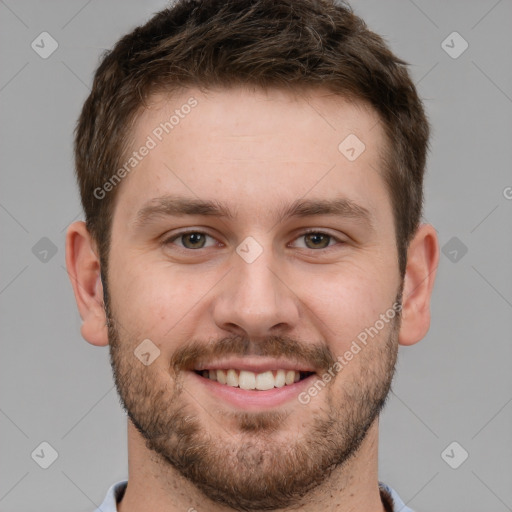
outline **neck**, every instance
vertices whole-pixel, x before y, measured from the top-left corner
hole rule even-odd
[[[122,501],[118,505],[118,512],[176,512],[186,510],[208,510],[212,512],[232,512],[233,509],[213,502],[173,468],[152,451],[147,449],[143,438],[128,419],[128,444],[129,482]],[[293,507],[293,511],[308,512],[316,512],[335,509],[341,512],[360,511],[384,512],[378,486],[378,469],[377,465],[378,447],[378,418],[372,426],[356,454],[342,467],[334,470],[324,483],[309,492],[298,506]],[[289,509],[278,509],[283,512]]]

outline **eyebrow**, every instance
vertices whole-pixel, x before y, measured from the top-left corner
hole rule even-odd
[[[168,195],[153,199],[139,210],[134,221],[134,227],[140,228],[158,218],[172,216],[184,216],[188,215],[209,216],[233,220],[236,215],[227,205],[215,200],[207,200]],[[364,224],[373,232],[374,228],[370,211],[364,207],[347,198],[342,197],[333,199],[304,200],[300,199],[282,208],[276,210],[274,220],[278,223],[290,218],[302,218],[323,215],[339,216],[354,219]]]

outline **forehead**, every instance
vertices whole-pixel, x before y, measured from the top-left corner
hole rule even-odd
[[[214,199],[230,205],[242,214],[261,216],[273,204],[283,210],[283,203],[291,203],[302,197],[331,197],[345,195],[369,210],[392,209],[382,178],[382,153],[386,142],[377,113],[363,103],[352,101],[322,90],[294,93],[278,90],[261,91],[244,88],[206,90],[188,89],[169,95],[155,95],[139,116],[134,126],[128,152],[124,155],[125,164],[130,158],[136,164],[127,174],[119,190],[116,211],[126,219],[134,218],[137,212],[153,198],[169,195],[208,200]]]

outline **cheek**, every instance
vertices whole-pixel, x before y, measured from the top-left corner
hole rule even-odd
[[[319,276],[312,280],[315,284],[303,289],[303,297],[307,316],[308,310],[313,312],[312,320],[336,353],[344,352],[363,330],[371,326],[391,307],[394,299],[393,291],[394,283],[384,272],[372,271],[372,267],[351,265],[345,269],[339,268],[339,272],[333,271],[327,278],[319,279]]]
[[[160,350],[160,357],[156,365],[164,365],[181,345],[188,340],[203,338],[214,327],[213,320],[208,315],[208,310],[214,297],[212,291],[219,280],[218,272],[188,268],[181,269],[176,265],[171,265],[167,262],[154,261],[142,263],[142,257],[137,261],[126,262],[123,271],[120,264],[115,279],[115,288],[112,292],[112,298],[116,300],[113,312],[124,328],[125,336],[135,345],[146,339],[150,339]]]
[[[199,279],[192,279],[181,274],[167,265],[153,263],[149,264],[143,264],[139,261],[133,261],[123,266],[119,265],[116,272],[111,272],[110,288],[113,309],[121,322],[132,327],[135,332],[141,332],[150,338],[151,334],[156,338],[160,337],[167,333],[191,311],[205,292],[201,290],[201,286],[206,287],[205,283]]]

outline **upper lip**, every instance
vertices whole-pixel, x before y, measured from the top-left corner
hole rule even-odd
[[[282,369],[285,370],[291,370],[305,372],[316,372],[315,368],[309,365],[295,361],[285,359],[267,358],[263,357],[253,358],[246,357],[242,358],[235,358],[232,357],[208,362],[200,362],[195,365],[193,370],[197,371],[208,370],[223,370],[232,369],[250,371],[256,373],[262,373],[266,371],[270,371]]]

